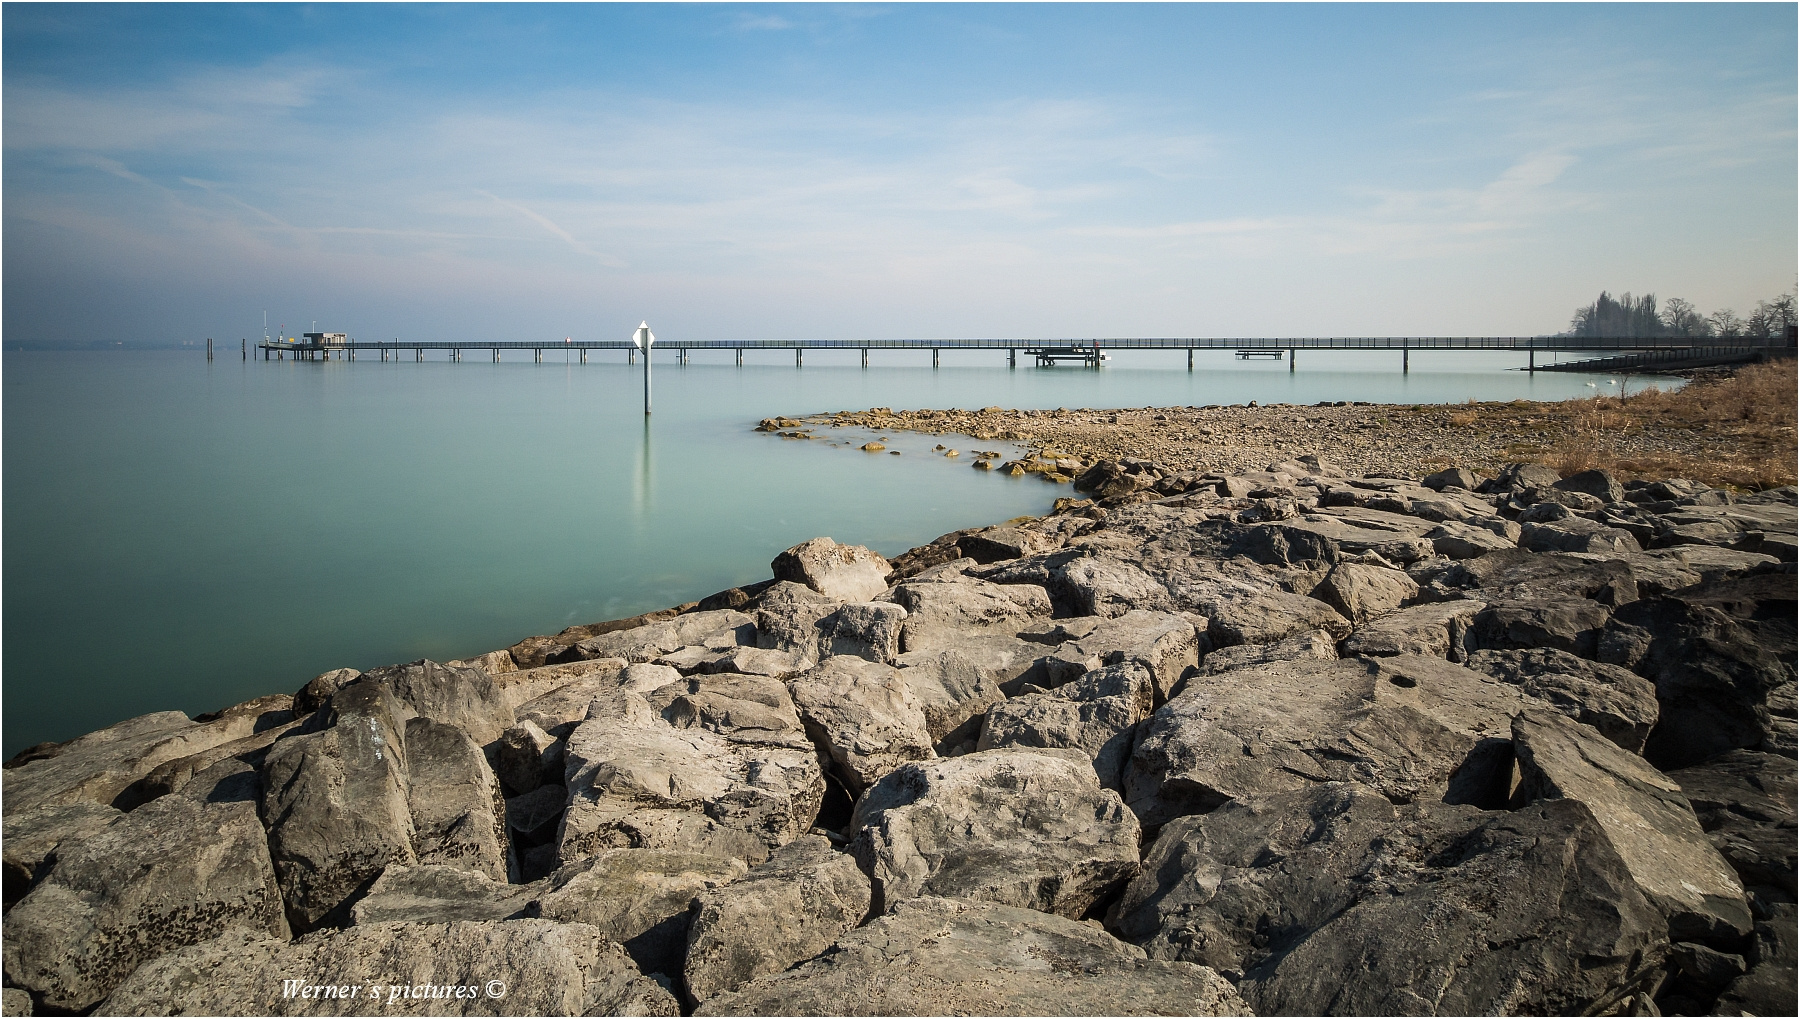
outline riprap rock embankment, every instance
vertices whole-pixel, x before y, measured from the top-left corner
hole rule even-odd
[[[1344,476],[1316,459],[1221,476],[1126,459],[1091,466],[1049,517],[950,534],[892,560],[820,537],[776,557],[772,578],[685,607],[538,637],[466,661],[326,672],[297,691],[199,717],[153,714],[16,758],[5,770],[6,1010],[228,1014],[1629,1014],[1791,1011],[1795,994],[1795,491],[1741,497],[1679,481],[1644,484],[1520,465],[1485,481],[1459,469],[1420,479]]]

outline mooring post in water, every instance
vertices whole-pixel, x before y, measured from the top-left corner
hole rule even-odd
[[[1296,363],[1296,348],[1290,347],[1288,351],[1289,366],[1290,374],[1295,373]]]
[[[796,367],[799,368],[803,366],[803,348],[797,347],[795,348],[796,360]]]
[[[867,347],[861,348],[861,367],[866,368],[869,366],[869,351]]]
[[[1529,341],[1528,354],[1528,374],[1535,374],[1535,339]]]
[[[213,340],[209,337],[206,342],[207,344],[206,350],[207,354],[207,359],[209,362],[213,360]]]
[[[641,349],[645,354],[644,391],[644,413],[648,417],[652,411],[652,362],[651,349],[654,342],[654,337],[645,320],[633,334],[634,349]]]
[[[241,346],[242,360],[247,361],[247,338],[241,338]]]
[[[741,347],[735,350],[735,360],[736,366],[741,367],[743,364],[743,351]]]
[[[940,366],[939,355],[939,348],[932,348],[932,366],[935,370]]]
[[[1193,371],[1194,361],[1194,348],[1190,347],[1187,350],[1187,369],[1190,373]]]
[[[1016,368],[1016,348],[1009,348],[1008,353],[1008,368]]]
[[[1409,373],[1409,368],[1410,350],[1408,342],[1403,339],[1403,375]]]

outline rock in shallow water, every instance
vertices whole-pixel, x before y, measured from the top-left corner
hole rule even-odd
[[[1250,1010],[1223,978],[1209,968],[1186,963],[1148,960],[1140,951],[1091,926],[1029,910],[985,903],[929,898],[899,904],[894,911],[847,935],[824,954],[785,973],[759,979],[736,992],[715,997],[702,1005],[697,1015],[1248,1015]]]

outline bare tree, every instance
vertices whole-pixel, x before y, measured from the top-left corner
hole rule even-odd
[[[1671,298],[1665,303],[1661,316],[1665,331],[1671,335],[1686,337],[1706,336],[1710,332],[1708,320],[1700,314],[1693,304],[1681,298]]]
[[[1743,320],[1736,315],[1732,310],[1727,308],[1715,311],[1707,320],[1710,325],[1712,334],[1724,338],[1734,338],[1743,335],[1745,327]]]

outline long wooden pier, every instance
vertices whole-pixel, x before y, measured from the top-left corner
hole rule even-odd
[[[1557,336],[1263,337],[922,338],[862,338],[658,340],[655,348],[674,352],[677,362],[685,365],[692,350],[733,350],[740,366],[745,350],[792,350],[798,367],[802,367],[804,350],[860,350],[865,368],[870,350],[929,350],[934,368],[945,350],[1006,350],[1008,367],[1016,367],[1021,352],[1043,366],[1070,359],[1096,369],[1107,359],[1106,350],[1186,350],[1189,371],[1196,351],[1233,349],[1241,359],[1284,356],[1293,372],[1299,351],[1336,350],[1400,352],[1403,372],[1409,369],[1412,351],[1506,351],[1526,353],[1528,362],[1521,370],[1628,370],[1639,363],[1647,367],[1712,359],[1724,361],[1793,354],[1796,344],[1792,331],[1785,337],[1763,339],[1699,337],[1594,338]],[[545,351],[572,351],[586,364],[590,350],[624,350],[634,363],[639,350],[631,340],[434,340],[369,342],[345,340],[317,342],[264,341],[257,345],[264,359],[355,360],[358,354],[375,353],[383,362],[409,353],[420,362],[428,350],[446,351],[451,361],[461,361],[467,351],[485,351],[497,363],[503,351],[532,351],[534,361],[542,361]],[[1538,365],[1538,354],[1593,354],[1594,368],[1582,368],[1583,361]]]

